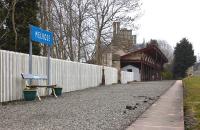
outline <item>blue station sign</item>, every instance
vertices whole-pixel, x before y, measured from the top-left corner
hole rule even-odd
[[[49,46],[52,46],[53,44],[53,33],[42,29],[38,27],[31,25],[30,26],[30,34],[31,40],[37,42],[45,44]]]

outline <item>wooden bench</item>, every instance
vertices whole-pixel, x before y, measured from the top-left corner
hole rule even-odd
[[[43,75],[39,75],[27,74],[22,73],[21,75],[24,80],[26,80],[25,83],[26,83],[26,87],[31,89],[34,88],[35,88],[35,89],[44,87],[45,88],[51,88],[52,90],[53,95],[57,98],[57,94],[56,96],[55,91],[54,88],[57,86],[55,85],[38,85],[40,84],[34,85],[29,85],[27,80],[31,80],[29,81],[34,80],[47,80],[47,76]],[[39,95],[38,91],[37,90],[37,95],[39,100],[41,100],[40,96]]]

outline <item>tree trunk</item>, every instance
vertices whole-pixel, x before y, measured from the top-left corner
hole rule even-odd
[[[48,18],[47,13],[47,1],[45,0],[43,0],[41,1],[42,5],[41,3],[42,9],[43,9],[41,13],[42,14],[42,18],[41,25],[42,23],[42,28],[47,29],[48,29],[48,20],[47,16]],[[46,45],[42,45],[43,50],[43,54],[41,55],[46,56],[47,56],[48,51],[47,50],[47,46]]]
[[[96,42],[96,56],[95,60],[96,58],[96,63],[97,65],[101,65],[102,64],[101,61],[101,44],[100,35],[98,32]]]
[[[13,29],[15,36],[15,51],[17,51],[18,43],[18,37],[15,24],[15,12],[16,0],[13,0],[12,7],[12,21]]]
[[[72,0],[70,0],[69,3],[69,15],[70,21],[69,19],[70,24],[69,29],[69,43],[70,49],[69,47],[70,56],[70,60],[73,61],[74,61],[73,48],[72,38],[73,34],[72,31],[73,27],[72,29],[73,25],[71,24],[73,23],[72,18]]]
[[[81,23],[82,19],[80,7],[80,1],[78,4],[79,11],[79,15],[78,26],[78,62],[80,62],[80,58],[81,58],[80,54],[81,50]]]

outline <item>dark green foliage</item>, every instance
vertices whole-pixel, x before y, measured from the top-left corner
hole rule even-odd
[[[161,74],[164,80],[172,80],[173,78],[173,73],[170,71],[163,71]]]
[[[7,28],[5,28],[1,27],[0,32],[0,36],[3,35],[4,32],[7,31],[7,33],[4,38],[0,39],[0,49],[3,49],[13,51],[21,52],[25,53],[29,53],[29,24],[36,25],[38,25],[39,24],[37,19],[38,9],[39,11],[38,4],[38,0],[17,0],[17,3],[15,9],[15,18],[16,28],[18,36],[18,45],[16,51],[15,48],[15,37],[12,24],[12,10],[10,10],[9,16],[3,26]],[[33,43],[33,54],[35,54],[39,55],[40,53],[40,48],[39,44]],[[0,8],[0,15],[1,19],[5,18],[6,8],[3,10],[4,9],[1,10]],[[5,0],[5,2],[8,6],[10,9],[12,6],[12,0]]]
[[[175,78],[182,78],[186,76],[186,70],[193,65],[196,61],[196,56],[194,56],[194,51],[191,43],[185,38],[184,38],[178,43],[177,44],[175,48],[174,55],[174,60],[173,73]]]

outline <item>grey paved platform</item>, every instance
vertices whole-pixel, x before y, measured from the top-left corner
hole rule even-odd
[[[157,102],[156,102],[145,112],[129,127],[128,126],[127,130],[184,130],[184,125],[183,106],[183,92],[182,81],[176,81],[176,82],[165,94],[160,97]]]

